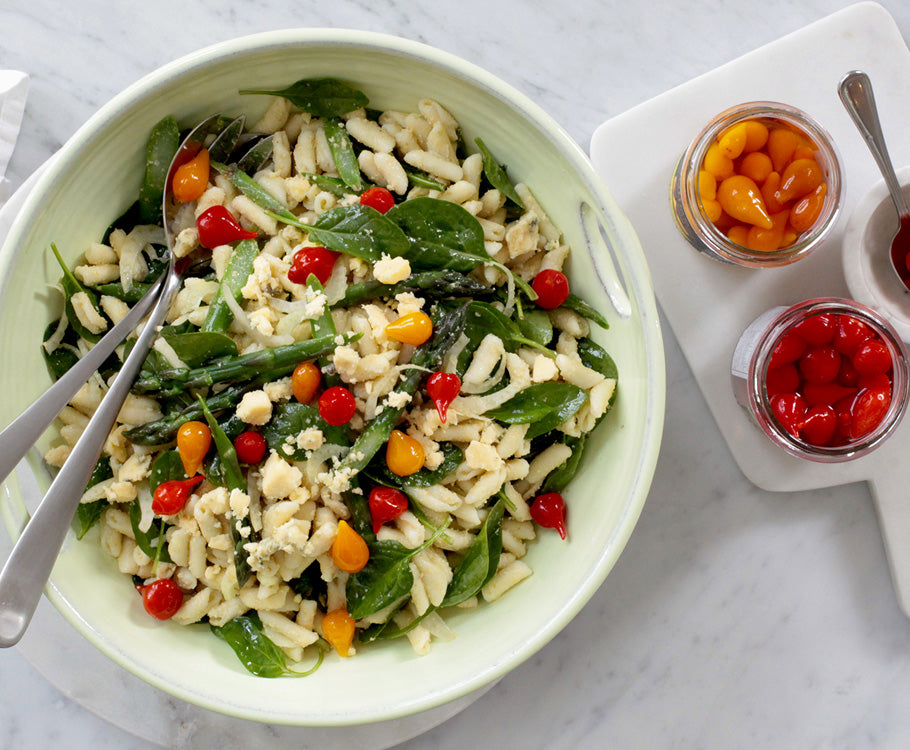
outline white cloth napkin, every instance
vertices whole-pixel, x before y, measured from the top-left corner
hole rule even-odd
[[[9,198],[9,182],[5,177],[6,170],[17,140],[26,102],[29,79],[28,75],[20,71],[8,70],[0,70],[0,207]]]

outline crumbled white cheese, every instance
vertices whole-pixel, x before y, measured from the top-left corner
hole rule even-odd
[[[242,519],[248,516],[251,502],[251,498],[245,493],[237,489],[233,489],[230,494],[229,503],[231,510],[235,518]]]
[[[288,401],[293,394],[291,378],[287,377],[268,383],[263,386],[264,391],[272,402]]]
[[[468,445],[465,451],[465,461],[470,468],[487,471],[493,471],[499,468],[503,464],[503,460],[499,455],[495,447],[489,444],[480,442],[475,440]]]
[[[300,432],[296,437],[295,443],[298,449],[307,450],[315,450],[319,448],[324,444],[325,440],[323,433],[319,428],[311,427]]]
[[[267,394],[264,390],[255,390],[244,394],[236,409],[237,417],[247,424],[260,425],[266,424],[272,416],[272,402]]]
[[[411,395],[404,391],[396,391],[392,390],[387,396],[386,404],[393,408],[402,408],[408,405],[412,399]]]
[[[269,499],[285,499],[300,485],[303,476],[300,470],[283,459],[273,449],[262,468],[261,487],[262,494]]]
[[[374,264],[373,269],[373,274],[376,280],[384,284],[392,284],[405,280],[411,273],[411,269],[408,259],[401,257],[391,257],[386,254],[382,254],[381,259]]]

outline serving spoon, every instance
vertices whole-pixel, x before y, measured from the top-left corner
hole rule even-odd
[[[838,94],[844,106],[863,137],[883,176],[890,195],[898,213],[899,223],[891,242],[890,251],[891,265],[904,288],[910,292],[910,268],[907,263],[910,258],[910,210],[894,170],[885,142],[876,106],[871,82],[867,74],[861,71],[850,71],[838,84]]]
[[[128,356],[60,471],[16,542],[0,574],[0,647],[11,647],[21,639],[33,615],[83,493],[121,408],[182,282],[182,275],[173,253],[174,242],[166,218],[167,189],[163,201],[163,223],[168,253],[168,267],[162,275],[161,290],[154,307]],[[213,115],[196,126],[181,144],[167,172],[170,177],[175,164],[202,146],[218,116]]]

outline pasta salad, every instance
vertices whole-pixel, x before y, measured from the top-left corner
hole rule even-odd
[[[58,378],[144,294],[167,264],[166,221],[184,280],[82,497],[76,522],[79,538],[89,533],[133,581],[150,616],[187,626],[206,622],[256,676],[298,675],[305,659],[320,663],[327,645],[346,657],[373,641],[405,637],[419,655],[456,634],[446,625],[445,612],[495,601],[533,573],[523,557],[542,527],[567,539],[564,489],[578,467],[587,438],[613,404],[618,371],[608,353],[590,338],[592,325],[608,328],[602,315],[571,292],[563,269],[571,251],[527,185],[513,183],[481,139],[466,144],[456,119],[439,102],[422,98],[412,112],[371,109],[363,91],[335,79],[304,79],[283,90],[240,92],[271,96],[269,108],[252,126],[244,118],[210,117],[204,148],[179,154],[181,132],[173,117],[160,121],[149,136],[145,173],[138,201],[69,270],[53,247],[62,268],[63,315],[47,328],[43,350],[50,372]],[[44,456],[49,466],[61,467],[129,350],[128,340],[60,413],[60,442]]]

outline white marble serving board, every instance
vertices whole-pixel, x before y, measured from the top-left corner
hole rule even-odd
[[[905,496],[910,480],[910,462],[903,459],[910,439],[910,418],[905,418],[895,434],[873,454],[844,464],[818,464],[793,458],[771,444],[734,399],[730,382],[730,358],[739,336],[752,320],[769,308],[819,296],[849,296],[841,263],[841,241],[848,218],[861,197],[881,178],[864,142],[838,99],[836,88],[841,77],[852,69],[864,69],[871,77],[891,156],[898,166],[910,163],[910,51],[890,15],[877,3],[865,2],[847,8],[652,99],[600,125],[592,136],[591,155],[595,166],[636,228],[649,263],[657,297],[733,456],[746,476],[763,490],[798,491],[868,480],[875,501],[895,587],[902,610],[910,616],[910,503]],[[845,180],[842,211],[831,237],[808,258],[785,268],[758,270],[744,269],[716,262],[695,251],[677,230],[668,200],[671,174],[688,143],[714,115],[732,105],[753,100],[782,101],[807,111],[831,133],[841,156]]]

